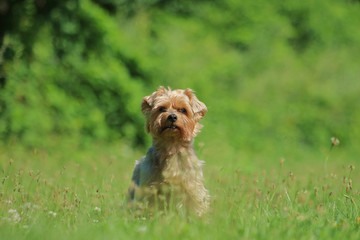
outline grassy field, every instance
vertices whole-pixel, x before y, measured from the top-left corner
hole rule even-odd
[[[113,0],[13,0],[0,3],[0,43],[0,240],[19,239],[210,239],[360,239],[360,187],[359,161],[360,131],[360,80],[360,2],[339,0],[295,1],[243,1]],[[195,141],[197,156],[206,162],[204,168],[205,184],[211,194],[211,210],[203,219],[186,217],[173,211],[139,215],[130,211],[124,203],[135,161],[144,155],[152,140],[144,132],[144,118],[140,109],[141,99],[156,90],[161,84],[176,89],[193,88],[199,99],[207,105],[208,112],[202,122],[205,127]],[[340,138],[340,145],[332,147],[331,136]]]
[[[89,148],[79,148],[74,144],[62,142],[52,149],[25,149],[14,144],[0,147],[1,171],[0,198],[0,239],[133,239],[138,238],[161,239],[341,239],[360,239],[359,189],[357,184],[360,180],[358,170],[354,164],[355,160],[349,153],[341,151],[341,145],[332,147],[329,139],[329,149],[319,152],[298,151],[292,156],[278,156],[266,153],[246,154],[236,151],[222,160],[217,148],[200,141],[196,145],[199,158],[207,160],[204,168],[206,183],[212,198],[210,212],[202,219],[184,217],[171,211],[166,213],[158,212],[152,215],[138,216],[130,212],[123,206],[135,159],[139,159],[144,152],[132,148],[123,143],[116,145],[97,144]]]

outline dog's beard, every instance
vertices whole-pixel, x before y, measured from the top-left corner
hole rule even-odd
[[[170,124],[170,125],[163,127],[161,131],[163,133],[165,131],[180,131],[180,129],[177,125],[173,124]]]

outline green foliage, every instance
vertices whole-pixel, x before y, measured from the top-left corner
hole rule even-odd
[[[106,0],[86,1],[44,1],[43,5],[38,1],[10,1],[6,14],[1,15],[1,22],[7,22],[0,30],[1,53],[0,132],[3,139],[16,138],[27,144],[38,145],[50,136],[78,137],[93,140],[110,140],[124,138],[137,144],[144,144],[146,140],[139,106],[141,98],[155,90],[158,85],[168,85],[174,88],[193,88],[208,107],[209,111],[202,136],[208,143],[229,145],[234,149],[242,148],[251,151],[268,150],[288,144],[317,148],[327,145],[330,137],[334,135],[340,138],[344,147],[357,147],[360,137],[360,111],[354,103],[359,102],[360,83],[357,78],[360,74],[358,53],[360,44],[360,7],[358,2],[334,0],[306,1],[189,1],[112,1]]]
[[[131,139],[138,144],[144,141],[143,129],[137,109],[139,100],[144,95],[143,86],[136,72],[131,73],[127,67],[131,59],[127,59],[121,51],[121,36],[111,18],[103,11],[89,2],[85,2],[78,6],[72,2],[68,2],[61,6],[55,8],[50,15],[50,24],[43,23],[42,29],[37,31],[37,39],[31,46],[31,54],[21,50],[26,48],[23,40],[12,35],[6,35],[4,39],[5,51],[13,50],[18,52],[14,58],[4,62],[5,84],[1,90],[2,111],[1,130],[2,135],[6,137],[17,137],[26,144],[35,145],[42,144],[50,135],[81,136],[98,139],[112,139],[121,136]],[[31,60],[22,60],[24,56]]]

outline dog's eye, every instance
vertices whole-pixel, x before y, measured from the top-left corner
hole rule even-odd
[[[185,108],[181,108],[183,109],[179,109],[180,114],[181,113],[185,113],[184,114],[187,112]]]
[[[166,108],[164,107],[160,107],[159,110],[159,112],[166,112]]]

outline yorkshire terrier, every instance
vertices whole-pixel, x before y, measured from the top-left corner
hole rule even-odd
[[[141,108],[142,112],[146,118],[146,131],[151,134],[153,140],[153,144],[148,150],[147,154],[140,161],[136,161],[135,167],[132,178],[132,185],[129,190],[130,198],[134,201],[139,200],[144,201],[150,205],[159,204],[160,200],[163,199],[163,205],[168,204],[175,203],[177,208],[185,207],[186,212],[192,212],[199,216],[207,211],[209,204],[209,195],[203,184],[202,162],[196,156],[193,147],[193,139],[199,133],[202,126],[199,122],[205,115],[207,111],[205,104],[199,101],[191,89],[181,90],[176,90],[166,89],[161,86],[152,94],[143,98]]]

